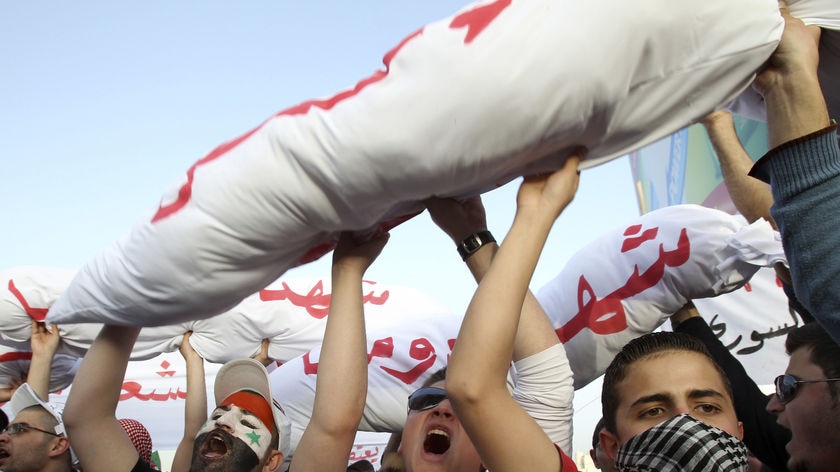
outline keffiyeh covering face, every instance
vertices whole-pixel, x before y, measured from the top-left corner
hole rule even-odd
[[[615,463],[617,470],[624,472],[671,471],[695,472],[748,471],[748,450],[741,440],[722,430],[699,421],[688,415],[684,414],[674,417],[635,436],[619,448]]]

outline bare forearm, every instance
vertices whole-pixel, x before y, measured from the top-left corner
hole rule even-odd
[[[49,396],[49,387],[51,372],[51,366],[54,355],[39,355],[34,352],[31,360],[26,381],[37,395],[44,400],[47,400]]]
[[[367,350],[363,310],[362,273],[349,270],[334,269],[331,301],[329,314],[319,360],[315,402],[313,412],[313,420],[328,428],[349,429],[355,430],[361,417],[367,393]]]
[[[114,416],[130,354],[141,328],[104,325],[102,329],[87,353],[74,379],[74,384],[68,399],[65,411],[65,421],[67,416],[75,420],[82,421],[89,416]]]
[[[141,328],[109,326],[105,325],[86,355],[77,373],[63,413],[63,419],[74,448],[81,462],[85,464],[85,470],[91,472],[119,470],[129,470],[137,460],[137,452],[117,421],[115,413],[129,356]]]
[[[448,369],[449,378],[469,379],[475,389],[482,389],[484,382],[495,385],[504,384],[507,370],[513,355],[515,338],[520,320],[520,315],[530,279],[553,221],[538,215],[518,214],[503,244],[496,255],[490,270],[481,282],[467,310]],[[486,350],[487,345],[495,346],[492,350]]]
[[[773,201],[772,195],[768,185],[748,175],[754,163],[743,147],[736,133],[733,119],[731,114],[727,112],[715,112],[702,121],[719,161],[725,185],[736,208],[750,223],[763,218],[773,223],[769,211]]]
[[[207,419],[207,399],[205,379],[204,360],[198,357],[187,359],[187,395],[185,403],[185,417],[184,438],[193,440]]]
[[[824,128],[830,124],[830,119],[825,101],[820,88],[816,71],[804,70],[797,70],[786,76],[765,93],[765,102],[767,110],[768,124],[769,146],[773,148],[791,140],[801,137]]]

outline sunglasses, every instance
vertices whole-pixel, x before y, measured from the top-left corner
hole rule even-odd
[[[447,398],[447,394],[445,390],[438,387],[423,387],[412,393],[408,398],[408,411],[424,411],[435,407],[440,404],[443,400]]]
[[[775,387],[775,394],[779,401],[784,405],[794,399],[797,393],[799,384],[807,383],[830,382],[840,381],[840,378],[834,378],[811,380],[798,380],[790,375],[785,374],[777,376],[774,381]]]
[[[26,423],[14,423],[8,425],[0,434],[5,433],[11,435],[16,435],[28,431],[32,430],[44,433],[56,437],[62,436],[53,432],[34,427]]]

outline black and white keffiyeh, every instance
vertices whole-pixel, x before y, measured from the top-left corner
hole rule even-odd
[[[635,436],[619,448],[615,464],[618,470],[624,472],[671,471],[696,472],[748,471],[748,450],[741,440],[722,430],[699,421],[688,415],[679,415]]]

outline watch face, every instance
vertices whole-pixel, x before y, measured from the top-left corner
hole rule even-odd
[[[474,235],[464,240],[463,244],[464,248],[468,253],[472,253],[481,247],[481,240],[475,235]]]

